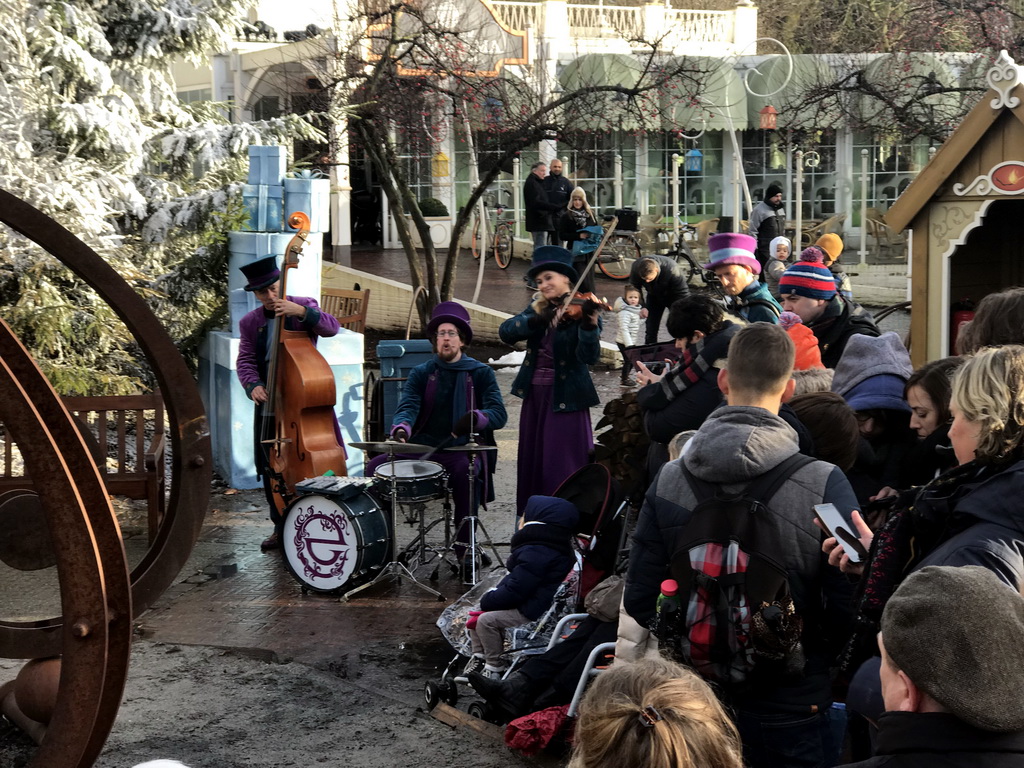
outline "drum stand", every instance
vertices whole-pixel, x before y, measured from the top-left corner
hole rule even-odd
[[[409,569],[398,560],[397,545],[397,518],[398,502],[397,497],[398,479],[394,470],[395,455],[398,451],[392,446],[388,451],[388,458],[392,466],[392,474],[390,482],[392,554],[392,558],[372,580],[344,593],[341,599],[346,602],[354,595],[375,585],[388,578],[393,578],[399,581],[403,579],[435,596],[438,601],[444,601],[445,597],[439,592],[419,581]]]
[[[418,532],[415,538],[407,544],[398,556],[399,562],[409,563],[411,558],[415,557],[416,566],[422,566],[428,564],[435,558],[443,558],[444,554],[451,550],[451,530],[452,508],[451,491],[445,476],[445,493],[443,501],[442,516],[427,524],[425,518],[426,514],[425,507],[419,511]],[[444,523],[444,540],[441,546],[427,544],[427,534],[437,526]],[[430,580],[434,581],[438,578],[439,564],[431,574]]]
[[[483,548],[490,548],[497,564],[503,565],[503,561],[496,548],[483,523],[476,514],[477,508],[477,498],[475,458],[480,451],[474,450],[476,434],[471,431],[468,444],[458,448],[469,448],[469,481],[470,513],[459,522],[455,532],[452,548],[459,543],[459,535],[468,524],[469,540],[465,545],[466,548],[462,558],[462,578],[464,584],[476,585],[478,578],[477,555],[483,553]],[[465,568],[468,561],[469,569]]]

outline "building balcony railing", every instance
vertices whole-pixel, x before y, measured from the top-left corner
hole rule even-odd
[[[650,43],[658,42],[662,48],[675,49],[686,46],[745,42],[733,39],[736,28],[735,11],[704,11],[645,6],[626,7],[575,3],[569,2],[562,13],[567,13],[568,38],[580,40],[602,40],[617,39]],[[493,0],[490,4],[503,24],[510,29],[520,31],[531,27],[536,34],[541,34],[547,2],[516,0]]]

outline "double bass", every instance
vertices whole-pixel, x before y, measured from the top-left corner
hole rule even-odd
[[[273,490],[273,500],[278,517],[295,497],[295,484],[305,479],[322,475],[330,471],[337,475],[347,475],[346,456],[335,416],[336,386],[333,372],[306,332],[285,330],[286,318],[282,315],[277,317],[269,344],[268,380],[268,398],[264,406],[260,435]],[[289,225],[299,231],[289,241],[281,268],[279,298],[286,298],[288,271],[298,266],[299,255],[309,233],[310,219],[304,212],[295,212],[289,216]]]

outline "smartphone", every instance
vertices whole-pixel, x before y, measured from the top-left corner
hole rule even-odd
[[[660,374],[665,372],[668,364],[663,361],[644,362],[645,367],[653,374]]]
[[[833,503],[814,505],[814,511],[817,518],[831,535],[837,539],[842,545],[851,562],[860,563],[867,557],[868,552],[852,530],[852,526],[843,518]]]

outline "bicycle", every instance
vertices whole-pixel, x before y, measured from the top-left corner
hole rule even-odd
[[[621,281],[628,279],[633,265],[642,255],[641,247],[634,231],[628,230],[614,230],[598,258],[596,266],[608,278]],[[606,224],[610,221],[611,217],[606,216],[604,220]]]
[[[516,222],[514,219],[501,219],[505,209],[501,204],[494,206],[495,214],[493,220],[488,215],[488,222],[494,226],[494,235],[490,238],[491,248],[495,261],[500,269],[506,269],[511,262],[515,247],[515,239],[514,235]],[[481,223],[478,214],[475,214],[471,222],[471,252],[474,259],[479,259],[481,251],[480,246]],[[486,211],[492,208],[485,201],[484,206]]]

